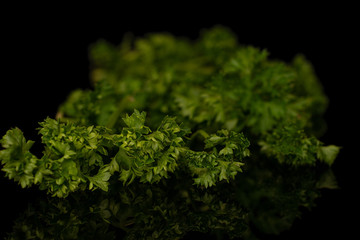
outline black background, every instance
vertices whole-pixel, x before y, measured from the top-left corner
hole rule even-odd
[[[268,10],[269,14],[257,13],[259,6],[246,16],[247,8],[238,8],[234,13],[220,10],[209,13],[204,9],[190,13],[185,9],[174,15],[171,11],[149,14],[139,14],[133,9],[122,9],[110,19],[105,18],[94,13],[89,17],[84,17],[73,14],[71,19],[66,13],[53,16],[51,12],[43,15],[35,13],[9,15],[2,23],[1,38],[1,70],[0,101],[1,105],[0,116],[0,136],[4,135],[8,129],[16,126],[22,129],[27,139],[38,140],[37,131],[38,123],[48,116],[54,117],[59,104],[63,102],[71,90],[78,88],[90,88],[89,77],[88,46],[101,38],[116,44],[120,43],[124,33],[131,32],[136,36],[142,36],[149,32],[169,32],[177,36],[185,36],[191,39],[196,39],[200,30],[219,24],[229,27],[238,35],[239,42],[267,49],[271,53],[270,57],[289,61],[298,53],[302,53],[313,63],[317,75],[323,84],[326,93],[330,100],[330,104],[325,116],[328,126],[327,133],[320,139],[327,144],[335,144],[343,147],[340,154],[333,167],[340,186],[340,190],[324,191],[322,196],[317,202],[317,207],[311,212],[304,211],[303,219],[296,221],[292,230],[276,237],[264,236],[264,239],[301,239],[305,237],[341,237],[352,236],[358,219],[358,210],[356,205],[357,177],[358,154],[354,154],[358,140],[357,123],[359,106],[357,99],[358,77],[355,73],[358,65],[358,44],[354,38],[356,33],[355,18],[352,14],[351,7],[326,9],[321,8],[310,12],[311,6],[295,13],[296,7],[275,13]],[[1,199],[0,210],[1,220],[6,222],[0,226],[1,237],[11,229],[12,223],[34,198],[40,194],[36,189],[23,189],[18,185],[6,179],[1,172],[0,179],[0,189]]]

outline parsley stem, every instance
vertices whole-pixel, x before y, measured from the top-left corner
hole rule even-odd
[[[108,123],[107,123],[106,127],[111,129],[112,128],[113,128],[118,120],[119,117],[126,107],[126,106],[129,102],[133,102],[134,100],[133,96],[127,95],[120,101],[117,108],[112,114],[109,119]]]
[[[190,139],[192,140],[193,139],[198,135],[200,135],[204,137],[204,139],[207,139],[209,136],[209,134],[205,131],[201,129],[197,130],[194,134],[193,133]]]

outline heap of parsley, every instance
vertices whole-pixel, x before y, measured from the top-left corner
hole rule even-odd
[[[56,119],[48,118],[40,123],[39,131],[44,149],[40,157],[30,152],[33,141],[25,139],[20,128],[10,129],[1,141],[0,159],[7,177],[19,183],[23,188],[35,185],[53,196],[35,209],[29,209],[14,227],[9,239],[33,238],[46,239],[87,239],[94,236],[109,240],[123,234],[127,239],[180,239],[190,232],[210,232],[231,237],[252,238],[254,230],[266,233],[279,233],[287,229],[300,214],[300,207],[312,208],[321,188],[334,188],[336,184],[330,168],[339,152],[339,147],[322,143],[318,138],[324,132],[322,115],[326,109],[328,101],[310,63],[302,55],[296,56],[290,64],[270,59],[267,51],[253,47],[240,45],[232,32],[223,27],[218,26],[203,32],[198,41],[194,42],[167,34],[152,34],[140,39],[132,39],[129,34],[118,47],[100,40],[90,48],[93,90],[75,89],[59,108]]]

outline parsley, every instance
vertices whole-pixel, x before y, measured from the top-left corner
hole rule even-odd
[[[118,180],[126,184],[130,184],[137,178],[143,183],[156,183],[176,170],[180,162],[183,166],[201,177],[194,179],[195,183],[206,187],[214,185],[216,181],[234,177],[240,169],[242,157],[247,155],[249,143],[243,135],[223,130],[220,137],[216,135],[210,137],[205,141],[208,148],[221,143],[227,145],[217,154],[215,150],[211,153],[201,152],[195,152],[186,147],[184,137],[188,132],[176,123],[175,118],[165,117],[157,129],[153,131],[145,125],[146,113],[135,110],[132,115],[122,118],[126,126],[118,133],[113,133],[111,129],[101,126],[79,126],[73,123],[62,123],[56,120],[48,118],[40,124],[39,132],[42,136],[42,142],[45,148],[43,157],[39,158],[30,153],[31,141],[27,142],[19,129],[9,130],[2,140],[2,146],[7,149],[1,151],[5,170],[8,177],[20,182],[23,188],[35,184],[39,184],[40,189],[47,189],[53,196],[66,197],[71,192],[86,188],[93,190],[98,188],[108,192],[109,178],[119,172]],[[198,174],[200,167],[204,173],[211,170],[211,174]],[[202,157],[211,160],[202,161]],[[198,179],[208,179],[203,181]]]
[[[17,128],[8,130],[1,140],[0,160],[7,177],[19,183],[22,188],[36,186],[52,195],[48,213],[42,209],[39,218],[48,227],[48,218],[55,219],[64,227],[62,212],[72,212],[60,239],[77,238],[86,223],[98,226],[100,231],[108,231],[107,222],[126,232],[128,239],[144,239],[149,237],[163,239],[178,239],[190,231],[211,232],[216,230],[233,237],[251,237],[251,225],[266,233],[278,233],[288,228],[299,215],[299,206],[310,207],[319,195],[318,187],[334,188],[336,184],[330,168],[341,148],[334,145],[326,145],[317,139],[323,132],[315,123],[321,123],[328,101],[310,63],[300,54],[290,64],[270,59],[267,50],[238,44],[235,35],[228,29],[218,26],[202,33],[200,39],[195,43],[166,34],[152,34],[140,39],[125,38],[121,46],[114,46],[101,40],[89,48],[93,67],[91,74],[94,88],[90,90],[75,89],[60,107],[56,119],[46,118],[38,128],[44,150],[41,155],[33,154],[30,149],[34,142],[25,138],[21,130]],[[58,230],[56,226],[42,230],[23,219],[25,228],[15,226],[15,231],[26,231],[28,235],[43,238]],[[89,199],[79,206],[77,199]],[[26,213],[30,219],[33,214],[30,210]],[[112,233],[108,233],[107,238],[112,239]],[[326,171],[319,172],[317,166]]]

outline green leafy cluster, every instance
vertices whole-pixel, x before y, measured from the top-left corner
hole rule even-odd
[[[132,42],[132,38],[125,38],[121,46],[114,46],[104,41],[100,41],[89,50],[93,66],[92,76],[95,87],[94,91],[82,90],[74,91],[59,110],[62,115],[75,120],[96,125],[108,125],[118,113],[116,108],[126,112],[135,108],[145,110],[153,115],[154,121],[163,115],[172,115],[180,117],[189,124],[201,124],[215,126],[220,125],[229,129],[235,128],[241,130],[246,127],[250,128],[254,133],[263,133],[272,129],[277,122],[291,118],[300,118],[304,124],[310,124],[308,120],[312,115],[323,112],[327,102],[320,85],[315,77],[311,66],[302,55],[297,56],[291,66],[277,60],[270,60],[268,52],[254,47],[237,45],[236,38],[230,31],[222,27],[216,27],[203,33],[196,45],[185,39],[179,39],[167,34],[149,34],[147,38],[137,39]]]
[[[194,180],[196,184],[207,187],[215,184],[215,182],[234,177],[241,168],[243,157],[248,155],[248,141],[243,135],[223,130],[220,136],[214,135],[205,141],[208,148],[222,143],[226,145],[217,155],[215,150],[211,153],[193,151],[186,147],[184,137],[190,132],[176,123],[175,118],[165,117],[156,131],[152,131],[145,124],[146,113],[135,110],[131,116],[126,116],[123,120],[126,126],[122,129],[121,133],[114,133],[108,128],[101,126],[79,126],[72,123],[61,123],[56,120],[48,118],[40,124],[39,132],[42,136],[42,142],[44,146],[43,156],[39,159],[29,151],[33,141],[26,142],[22,132],[17,128],[8,131],[1,141],[2,146],[6,149],[0,151],[2,163],[6,165],[3,169],[9,178],[19,182],[23,188],[37,183],[40,189],[47,189],[52,196],[65,197],[70,193],[80,189],[84,190],[88,188],[93,190],[98,188],[108,192],[110,177],[119,172],[118,180],[126,184],[131,184],[137,177],[141,183],[157,183],[163,178],[168,178],[168,174],[174,172],[179,164],[184,168],[200,176]],[[207,160],[202,163],[198,162],[200,156],[206,156]]]
[[[271,142],[271,136],[280,126],[293,125],[300,129],[307,138],[318,137],[324,132],[325,126],[321,116],[326,109],[328,101],[310,63],[301,55],[297,55],[290,64],[270,58],[267,50],[238,44],[236,36],[229,30],[219,25],[209,30],[203,31],[199,39],[195,44],[186,39],[176,38],[168,34],[150,34],[144,38],[133,40],[130,35],[126,36],[120,46],[114,46],[104,41],[100,41],[89,48],[93,67],[92,76],[95,91],[81,90],[74,91],[59,109],[59,116],[65,119],[86,124],[103,125],[118,129],[123,126],[118,117],[135,108],[150,112],[149,126],[154,127],[167,115],[174,116],[188,128],[195,132],[203,130],[210,134],[222,129],[244,132],[253,144]],[[303,161],[294,161],[300,164],[314,163],[304,156]],[[317,145],[317,140],[310,143]],[[291,143],[293,139],[285,138]],[[293,134],[293,138],[299,137]]]
[[[36,167],[37,158],[32,154],[29,151],[34,142],[32,141],[26,141],[20,129],[16,128],[15,129],[9,130],[0,142],[4,149],[0,151],[0,155],[1,163],[5,165],[2,169],[10,179],[14,179],[16,181],[20,183],[23,188],[29,185],[31,185],[34,180],[33,171]]]
[[[225,180],[229,181],[229,178],[235,179],[237,172],[242,172],[241,166],[245,164],[241,160],[250,154],[248,148],[250,144],[248,140],[241,134],[234,132],[230,132],[227,130],[221,130],[214,134],[210,135],[205,141],[205,149],[212,149],[212,152],[203,152],[187,151],[185,158],[189,163],[190,169],[193,175],[198,176],[195,179],[195,183],[206,187],[215,185],[219,181]],[[217,147],[221,148],[218,151]]]
[[[151,132],[151,131],[148,127],[144,126],[145,118],[145,113],[140,113],[136,110],[132,116],[127,116],[124,120],[128,127],[123,129],[121,134],[116,137],[120,150],[115,157],[115,159],[122,167],[120,178],[121,181],[131,183],[135,177],[139,177],[141,182],[148,182],[152,183],[157,182],[163,177],[167,178],[169,172],[174,172],[177,166],[180,153],[185,150],[183,136],[188,133],[176,123],[175,118],[165,117],[156,131]]]
[[[262,149],[260,149],[268,155],[276,157],[280,163],[286,163],[292,165],[315,165],[317,160],[319,160],[331,166],[339,152],[340,148],[334,145],[324,146],[323,143],[314,137],[308,137],[302,129],[297,126],[291,124],[286,126],[280,126],[274,130],[274,131],[271,135],[269,134],[264,142],[260,142]]]
[[[326,129],[322,116],[326,109],[328,100],[310,62],[302,55],[295,56],[293,61],[288,63],[272,58],[267,50],[239,44],[235,35],[226,27],[216,26],[214,28],[202,31],[197,42],[163,33],[153,33],[141,38],[126,35],[119,47],[102,40],[90,46],[92,89],[75,89],[59,107],[56,119],[48,118],[40,123],[39,133],[43,147],[42,155],[29,152],[34,141],[27,141],[19,128],[9,129],[1,141],[0,160],[7,177],[19,183],[23,188],[34,185],[65,201],[77,194],[100,197],[98,202],[87,205],[72,225],[80,227],[85,221],[81,214],[100,217],[105,222],[125,231],[128,239],[179,239],[190,231],[210,232],[215,229],[234,237],[252,238],[252,228],[268,234],[276,234],[290,227],[293,221],[300,216],[299,207],[312,207],[321,187],[336,188],[336,183],[330,169],[339,152],[340,147],[323,143],[319,139]],[[78,228],[69,230],[74,238],[79,237]],[[29,227],[29,236],[43,236]],[[45,221],[56,216],[41,215]]]

